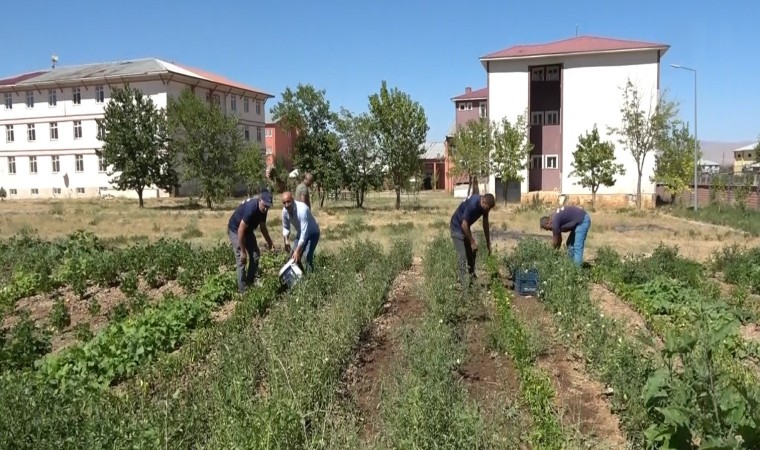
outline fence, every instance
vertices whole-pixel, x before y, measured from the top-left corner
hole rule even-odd
[[[713,204],[724,204],[737,205],[742,202],[749,209],[760,210],[760,194],[759,190],[760,174],[751,172],[736,173],[726,172],[705,172],[698,178],[697,191],[697,200],[698,206],[707,206]],[[657,184],[657,205],[678,204],[688,206],[694,205],[693,186],[678,196],[671,195],[663,185]]]

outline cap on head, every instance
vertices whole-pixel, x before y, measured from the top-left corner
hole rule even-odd
[[[262,190],[259,197],[261,201],[265,202],[264,203],[267,207],[271,207],[273,202],[272,194],[267,190]]]

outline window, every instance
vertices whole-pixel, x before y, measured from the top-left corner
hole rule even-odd
[[[105,159],[103,155],[98,155],[99,159],[99,172],[106,172],[107,170],[107,165]]]
[[[235,94],[231,94],[230,102],[230,106],[232,111],[236,111],[237,109],[237,101],[236,96]]]
[[[61,188],[53,188],[53,194],[61,194]]]
[[[458,109],[461,110],[465,110],[465,103],[463,102],[459,102],[458,104],[457,102]]]
[[[212,98],[212,102],[216,105],[219,106],[221,105],[220,100],[220,96],[217,94],[213,94],[211,98]]]
[[[250,133],[249,128],[250,127],[246,126],[244,128],[244,137],[246,141],[250,141]]]
[[[243,99],[244,113],[249,113],[249,100],[248,98],[245,98]]]
[[[76,193],[79,194],[84,194],[85,192],[85,188],[81,187],[77,187],[79,188],[76,188]]]
[[[82,138],[82,128],[81,121],[75,121],[73,122],[74,130],[74,139],[78,139]]]
[[[12,109],[13,104],[12,93],[5,93],[4,95],[5,105],[5,109],[8,110]]]
[[[542,156],[540,155],[532,155],[531,158],[530,165],[530,169],[541,169],[542,167]]]
[[[472,110],[473,107],[471,102],[467,102],[466,104],[466,108],[464,109],[468,110]]]
[[[11,174],[16,174],[16,164],[15,157],[8,157],[8,173]]]
[[[482,118],[486,118],[487,116],[487,102],[480,102],[480,106],[479,104],[480,110],[480,117]]]
[[[34,92],[32,91],[27,91],[26,94],[26,104],[27,108],[34,108]]]
[[[546,69],[546,81],[557,81],[560,79],[560,75],[559,66],[548,66]]]
[[[14,126],[12,125],[6,125],[6,142],[10,143],[14,142]]]
[[[531,113],[531,125],[541,126],[544,122],[544,112],[542,111],[534,111],[532,112]]]
[[[75,168],[76,172],[84,172],[83,155],[76,155],[75,158]]]
[[[53,107],[57,106],[57,93],[55,89],[50,89],[48,92],[48,99],[49,107]]]
[[[58,140],[58,127],[57,122],[52,122],[49,124],[50,128],[50,140],[53,141]]]
[[[266,149],[266,155],[271,155],[273,154],[273,150],[271,146],[267,146]]]
[[[81,95],[80,88],[76,87],[77,88],[72,88],[72,97],[73,103],[77,105],[82,103],[81,102]]]
[[[52,164],[52,173],[59,173],[60,171],[60,160],[59,156],[51,156]]]
[[[262,134],[261,127],[257,127],[257,141],[260,142],[262,141]]]
[[[104,87],[101,85],[97,85],[95,88],[95,98],[97,103],[103,103],[104,101]]]
[[[10,195],[17,195],[17,189],[10,189],[9,192],[10,190]]]
[[[105,126],[102,119],[96,119],[97,133],[97,139],[102,140],[104,140],[105,136]]]
[[[256,101],[256,114],[259,115],[261,114],[261,110],[262,106],[261,101]]]
[[[558,167],[558,157],[555,155],[549,155],[551,156],[546,156],[546,160],[545,167],[547,169],[557,169]]]
[[[272,129],[270,128],[265,130],[265,136],[268,137],[272,137]]]
[[[34,174],[38,173],[37,166],[37,160],[36,156],[30,156],[29,159],[29,166],[30,174]]]
[[[31,194],[34,195],[38,195],[39,193],[38,188],[32,188],[31,190]]]
[[[544,75],[545,71],[544,67],[535,67],[531,69],[531,81],[544,81]]]
[[[35,124],[27,124],[27,137],[28,141],[32,142],[36,140],[36,137]]]
[[[558,111],[546,111],[545,114],[545,124],[548,125],[558,125],[559,123],[559,115]]]

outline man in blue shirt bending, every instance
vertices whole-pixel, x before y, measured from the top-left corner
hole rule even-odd
[[[313,265],[314,253],[320,237],[320,229],[309,207],[306,203],[295,200],[291,192],[283,192],[282,197],[283,206],[282,215],[283,237],[286,251],[290,252],[291,247],[289,239],[291,223],[296,230],[295,245],[292,254],[292,258],[299,264],[304,253],[306,257],[306,270],[310,271],[313,270]]]
[[[269,235],[266,225],[267,213],[272,204],[272,194],[265,189],[259,195],[246,199],[235,209],[228,222],[228,235],[236,258],[237,278],[239,291],[243,293],[247,286],[254,283],[257,273],[260,254],[254,230],[259,227],[263,236],[267,242],[269,250],[273,249],[273,243]]]
[[[451,217],[450,226],[450,233],[459,258],[459,276],[462,283],[468,286],[470,279],[475,278],[475,261],[478,247],[477,242],[471,233],[471,227],[478,219],[483,218],[483,229],[489,254],[491,253],[490,230],[488,218],[489,211],[495,206],[495,197],[491,194],[474,194],[461,203]]]
[[[570,232],[566,244],[569,257],[573,260],[575,264],[580,266],[583,262],[583,257],[586,238],[591,225],[590,215],[583,209],[573,205],[560,207],[549,216],[545,216],[540,219],[540,227],[545,230],[553,232],[553,246],[558,249],[561,247],[561,232]]]

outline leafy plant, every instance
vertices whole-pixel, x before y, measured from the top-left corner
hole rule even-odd
[[[54,303],[50,313],[50,323],[56,328],[60,331],[69,326],[71,322],[70,314],[68,308],[66,304],[62,298],[57,298]]]
[[[595,207],[596,193],[601,186],[612,187],[615,183],[615,176],[626,174],[625,167],[621,164],[616,163],[614,143],[601,140],[595,124],[591,132],[586,132],[585,136],[579,136],[579,141],[576,150],[573,154],[573,161],[571,165],[574,169],[569,175],[580,179],[575,183],[591,190],[592,196],[591,207]]]

